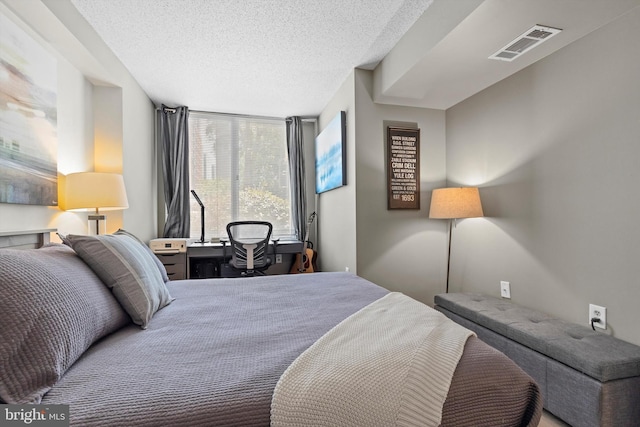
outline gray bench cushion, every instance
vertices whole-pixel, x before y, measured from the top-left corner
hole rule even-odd
[[[602,382],[625,378],[640,376],[640,347],[599,332],[593,331],[587,327],[564,321],[530,309],[522,307],[505,300],[479,294],[450,293],[435,296],[435,304],[541,353],[570,367]]]

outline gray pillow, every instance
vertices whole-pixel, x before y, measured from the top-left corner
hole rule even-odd
[[[120,234],[129,236],[133,238],[139,242],[147,251],[151,256],[159,270],[163,280],[166,284],[169,280],[165,267],[160,260],[147,245],[143,242],[135,235],[127,231],[122,229],[118,229],[114,234],[118,235]]]
[[[88,236],[80,235],[67,235],[66,239],[74,250],[113,292],[116,298],[134,322],[145,330],[155,312],[169,304],[172,299],[151,254],[146,250],[146,246],[130,236],[123,234]]]
[[[64,374],[92,343],[132,322],[112,294],[90,268],[68,246],[52,244],[41,249],[24,250],[4,249],[0,251],[0,398],[8,404],[39,403],[42,397]]]

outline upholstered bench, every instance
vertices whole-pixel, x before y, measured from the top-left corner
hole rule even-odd
[[[545,409],[573,426],[640,426],[640,347],[583,326],[554,318],[543,313],[519,306],[507,300],[476,294],[451,293],[436,295],[434,307],[456,322],[476,332],[479,338],[506,354],[538,382],[543,394]]]

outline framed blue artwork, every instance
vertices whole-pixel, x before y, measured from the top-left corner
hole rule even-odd
[[[336,116],[320,134],[316,137],[315,144],[316,189],[316,193],[318,194],[346,185],[346,111],[341,111]]]
[[[0,101],[0,172],[0,203],[7,203],[53,206],[58,206],[57,179],[57,62],[53,55],[22,29],[7,17],[0,13]]]

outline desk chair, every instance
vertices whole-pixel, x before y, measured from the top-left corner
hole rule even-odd
[[[267,252],[272,231],[272,223],[261,221],[238,221],[227,224],[227,231],[231,252],[231,259],[228,265],[241,272],[241,276],[252,276],[256,274],[264,275],[264,271],[271,265],[271,260],[268,256]]]

